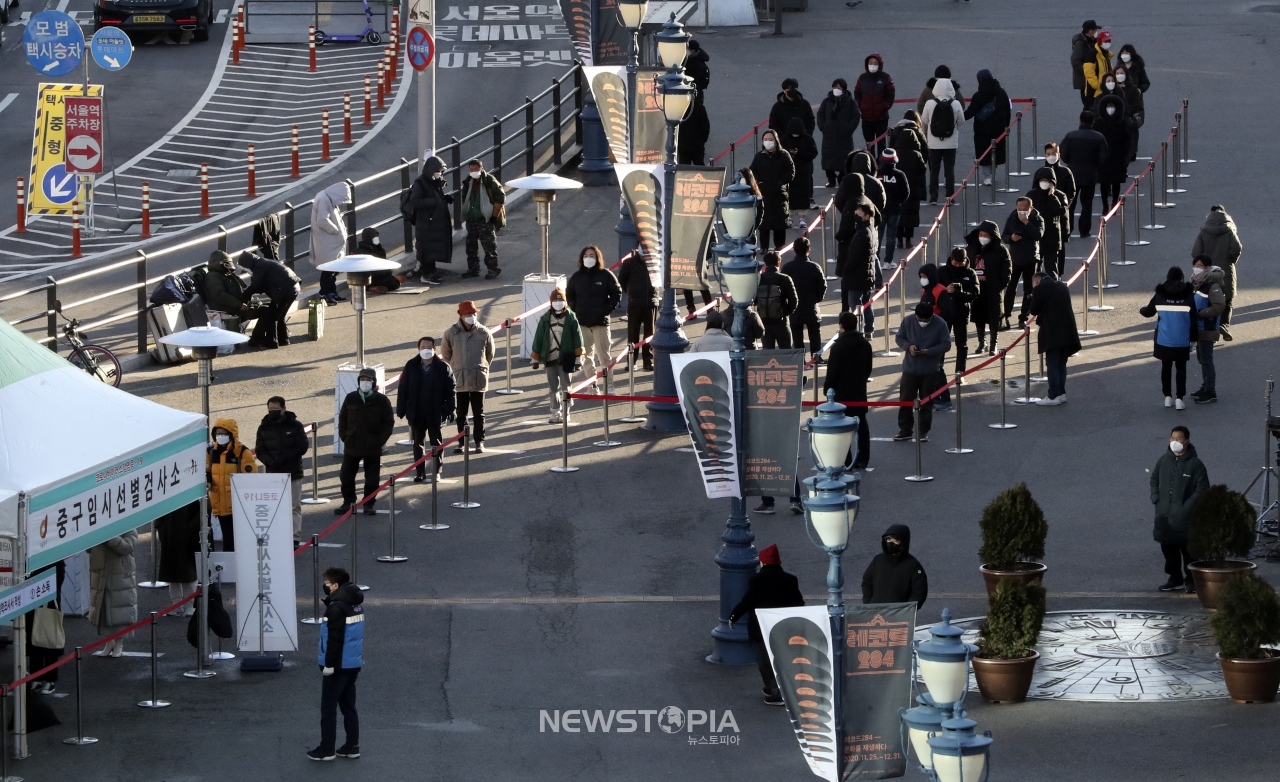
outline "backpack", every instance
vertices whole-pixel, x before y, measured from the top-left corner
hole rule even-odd
[[[783,303],[781,285],[767,284],[759,287],[756,299],[758,313],[763,320],[779,321],[786,318]]]
[[[415,220],[413,211],[409,206],[410,197],[412,188],[407,188],[400,193],[399,206],[399,210],[404,219],[411,225],[415,225]]]
[[[938,139],[946,139],[953,135],[955,128],[955,122],[954,111],[951,106],[951,101],[943,102],[935,99],[935,106],[930,120],[929,129],[929,134]]]
[[[178,274],[166,276],[160,284],[150,295],[150,302],[155,305],[172,304],[183,304],[189,301],[197,292],[196,284],[192,277],[185,271]]]

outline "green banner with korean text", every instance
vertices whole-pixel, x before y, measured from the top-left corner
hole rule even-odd
[[[843,659],[844,675],[842,695],[843,736],[840,758],[842,780],[863,780],[897,778],[905,775],[906,759],[900,726],[900,710],[910,706],[911,640],[914,636],[916,603],[846,604],[846,627]]]
[[[666,271],[669,277],[667,286],[674,289],[697,290],[706,287],[704,261],[715,217],[716,199],[720,194],[726,169],[714,167],[678,166],[675,172],[674,194],[670,240],[670,262]]]
[[[747,396],[745,401],[747,425],[744,468],[744,495],[789,497],[795,493],[799,428],[802,409],[803,349],[750,351],[746,352]]]

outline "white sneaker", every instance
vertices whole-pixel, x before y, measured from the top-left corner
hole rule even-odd
[[[1177,398],[1175,402],[1175,409],[1179,411],[1185,410],[1185,406],[1184,402],[1182,398]]]
[[[558,424],[562,423],[562,416],[558,413],[554,413],[548,420],[548,424]]]
[[[1171,396],[1166,396],[1164,399],[1164,407],[1167,408],[1173,407],[1174,401]]]
[[[988,186],[992,184],[992,179],[989,175],[988,177],[985,177],[982,184],[985,186]]]
[[[1035,402],[1036,405],[1041,406],[1055,406],[1061,403],[1053,398],[1044,397]]]
[[[1065,392],[1058,397],[1056,399],[1057,404],[1064,404],[1068,401]]]

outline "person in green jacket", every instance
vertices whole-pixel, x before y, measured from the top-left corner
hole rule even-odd
[[[550,294],[550,308],[539,321],[531,349],[532,369],[537,370],[540,363],[545,364],[552,415],[548,422],[552,424],[568,423],[567,417],[563,420],[559,392],[569,393],[569,375],[579,370],[583,351],[583,342],[581,329],[576,316],[568,307],[564,290],[558,287]]]
[[[1193,561],[1187,547],[1187,531],[1190,518],[1210,485],[1206,470],[1190,440],[1189,428],[1176,425],[1172,430],[1169,445],[1150,473],[1151,500],[1155,508],[1154,538],[1160,545],[1165,558],[1168,581],[1158,589],[1167,593],[1185,588],[1186,593],[1195,593],[1195,586],[1187,566]]]

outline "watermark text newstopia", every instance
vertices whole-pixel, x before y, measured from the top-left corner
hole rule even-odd
[[[656,729],[668,734],[687,733],[702,733],[704,741],[698,742],[691,738],[690,743],[707,743],[736,744],[739,729],[731,709],[725,711],[693,709],[683,710],[673,705],[660,709],[591,710],[586,709],[552,710],[539,710],[539,731],[557,733],[649,733]],[[705,741],[706,734],[729,734],[733,740],[715,740]]]

